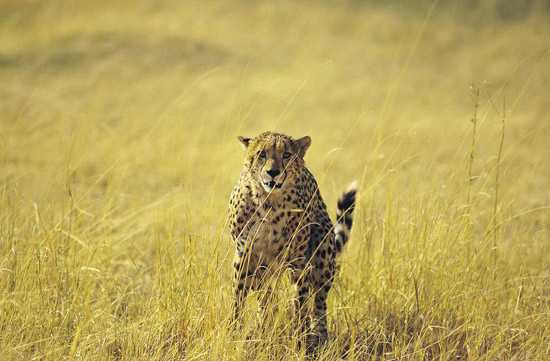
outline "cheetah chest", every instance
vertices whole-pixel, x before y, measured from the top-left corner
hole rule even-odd
[[[263,259],[267,262],[277,257],[285,248],[289,240],[289,231],[288,233],[289,218],[285,212],[274,210],[270,208],[262,211],[251,217],[247,229],[245,243],[254,255]]]

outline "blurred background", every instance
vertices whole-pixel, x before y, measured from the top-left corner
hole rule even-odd
[[[417,346],[422,350],[441,334],[410,343],[409,325],[415,330],[417,318],[399,318],[414,308],[415,293],[435,310],[423,318],[450,329],[468,321],[468,333],[452,333],[453,346],[430,353],[444,359],[460,355],[483,355],[489,359],[506,359],[520,353],[529,360],[548,357],[549,264],[550,136],[550,0],[280,1],[144,1],[0,0],[0,236],[3,347],[5,359],[38,356],[54,359],[71,354],[116,358],[144,356],[140,344],[159,358],[169,351],[153,347],[168,334],[185,343],[189,355],[224,353],[228,344],[204,341],[220,339],[219,323],[229,311],[231,243],[224,230],[227,199],[240,170],[243,152],[235,137],[271,130],[314,139],[305,161],[317,178],[331,212],[338,194],[352,179],[360,179],[361,192],[357,226],[344,262],[341,285],[330,312],[342,321],[340,306],[346,304],[354,321],[368,319],[370,334],[396,335],[392,350]],[[96,353],[98,344],[109,345],[105,355]],[[180,302],[187,291],[194,295],[184,305]],[[345,333],[343,324],[337,322],[330,327]],[[155,327],[145,332],[139,326],[145,322]],[[190,315],[201,308],[205,319]],[[492,285],[501,291],[484,293]],[[147,342],[137,342],[147,332]]]
[[[27,184],[41,197],[60,188],[51,185],[66,183],[68,173],[77,184],[91,182],[112,167],[102,182],[123,182],[126,192],[155,193],[179,186],[195,187],[205,192],[215,178],[237,174],[241,156],[233,138],[240,134],[253,135],[265,130],[278,130],[296,136],[310,134],[314,140],[310,162],[317,168],[350,178],[381,157],[385,163],[396,148],[402,146],[394,160],[425,174],[428,166],[434,180],[464,156],[461,146],[470,129],[473,110],[472,85],[480,91],[480,146],[495,149],[503,103],[507,101],[509,146],[516,148],[509,160],[522,159],[514,177],[525,177],[539,197],[549,197],[535,182],[549,173],[545,136],[548,132],[549,35],[550,3],[540,0],[442,1],[333,1],[307,2],[101,1],[2,1],[1,5],[1,48],[0,52],[3,176]],[[357,167],[338,161],[341,156],[358,161]],[[483,148],[480,157],[494,156]]]

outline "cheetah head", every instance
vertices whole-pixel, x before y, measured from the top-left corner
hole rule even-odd
[[[253,138],[243,137],[237,137],[243,145],[246,151],[245,162],[245,167],[249,172],[252,177],[262,189],[269,193],[277,192],[283,189],[286,184],[293,183],[294,177],[298,176],[304,164],[303,158],[307,150],[311,143],[311,138],[307,136],[297,139],[281,134],[269,132],[265,132]]]

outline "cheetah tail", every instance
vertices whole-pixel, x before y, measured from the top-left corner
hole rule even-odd
[[[353,221],[353,212],[355,207],[357,188],[357,182],[353,181],[349,186],[345,192],[339,197],[337,204],[337,222],[335,228],[334,227],[336,252],[339,253],[348,241]]]

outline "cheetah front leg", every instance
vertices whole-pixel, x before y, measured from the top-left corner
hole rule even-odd
[[[313,336],[311,342],[311,347],[315,349],[327,342],[328,338],[327,319],[327,298],[328,294],[325,288],[320,288],[322,289],[318,290],[315,296],[315,300],[313,322]]]
[[[233,265],[234,267],[234,276],[233,281],[234,297],[233,314],[232,325],[237,328],[240,328],[242,325],[241,313],[245,303],[246,299],[251,287],[250,281],[247,274],[245,262],[245,258],[242,252],[238,252]]]
[[[242,324],[242,320],[241,315],[242,309],[244,306],[249,289],[245,287],[244,283],[240,283],[234,286],[234,299],[233,312],[232,325],[236,328],[241,328]]]
[[[295,332],[298,332],[299,341],[299,345],[304,344],[303,340],[305,339],[306,348],[309,348],[309,342],[307,341],[309,337],[310,325],[309,309],[308,301],[310,294],[310,288],[309,281],[306,274],[304,272],[297,270],[293,270],[291,274],[291,280],[295,287],[296,292],[296,296],[294,299],[294,311],[295,313],[293,323]]]
[[[314,309],[313,316],[313,324],[312,326],[313,332],[312,347],[317,348],[327,342],[328,338],[327,317],[327,302],[328,294],[331,288],[334,279],[335,267],[335,263],[329,261],[326,267],[328,268],[323,272],[317,272],[318,277],[315,283]]]

